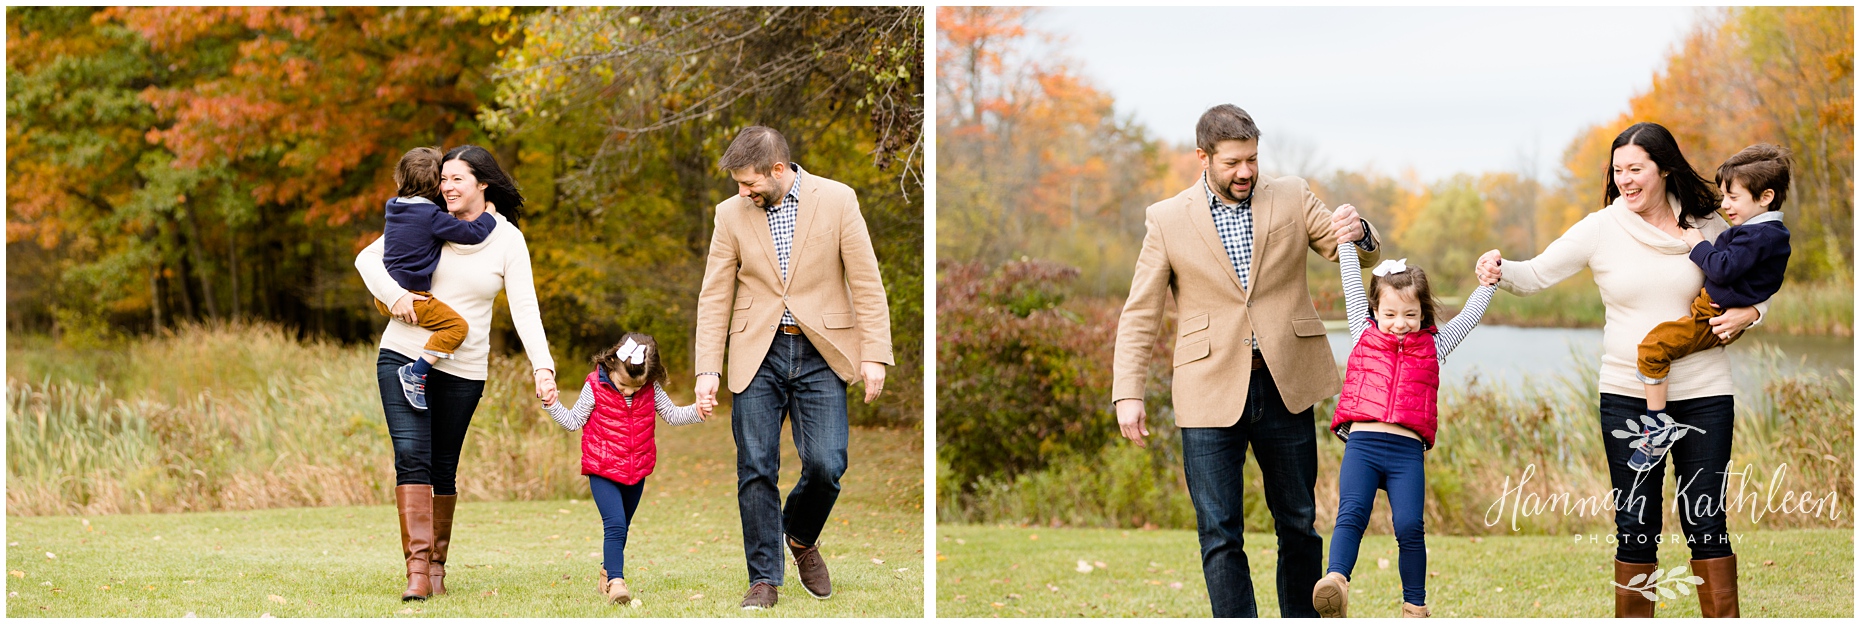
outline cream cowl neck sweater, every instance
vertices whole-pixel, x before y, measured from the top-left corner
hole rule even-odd
[[[1636,378],[1638,345],[1658,323],[1688,317],[1691,303],[1703,288],[1704,274],[1689,258],[1690,245],[1646,222],[1617,198],[1613,204],[1582,219],[1530,261],[1503,260],[1499,288],[1520,296],[1528,296],[1557,283],[1586,268],[1591,270],[1606,308],[1599,392],[1645,399],[1644,385]],[[1733,394],[1735,389],[1725,348],[1718,347],[1673,361],[1667,381],[1670,401]],[[1697,224],[1706,240],[1713,240],[1730,226],[1715,214]],[[1669,193],[1668,202],[1678,219],[1680,203]],[[1767,302],[1757,306],[1760,313],[1767,310]]]
[[[440,358],[433,368],[465,379],[484,380],[488,375],[489,332],[495,301],[500,290],[506,293],[512,319],[532,369],[555,369],[542,325],[526,242],[522,233],[499,214],[486,213],[479,218],[496,218],[500,223],[483,242],[475,245],[445,244],[432,277],[432,296],[455,310],[468,323],[467,337],[451,359]],[[369,291],[389,308],[408,292],[396,283],[383,265],[383,241],[379,238],[359,253],[355,264]],[[431,331],[392,319],[381,337],[380,347],[413,358],[421,355]]]

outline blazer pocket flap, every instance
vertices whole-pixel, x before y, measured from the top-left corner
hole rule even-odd
[[[739,318],[734,320],[733,320],[730,332],[733,333],[739,333],[746,330],[748,323],[748,318]]]
[[[855,317],[853,313],[832,313],[823,315],[823,325],[828,329],[846,329],[853,328]]]
[[[1181,323],[1180,328],[1179,335],[1184,336],[1202,330],[1207,329],[1209,325],[1209,315],[1205,313],[1188,318]]]
[[[1208,357],[1210,353],[1209,341],[1204,339],[1185,346],[1180,346],[1175,350],[1174,366],[1179,367],[1185,364]]]
[[[1303,337],[1323,336],[1326,332],[1323,320],[1316,318],[1293,319],[1291,323],[1293,332],[1296,336]]]
[[[733,309],[738,310],[749,309],[753,300],[753,296],[738,296],[733,305]]]

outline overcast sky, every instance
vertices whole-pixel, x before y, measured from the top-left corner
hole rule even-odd
[[[1119,115],[1132,115],[1162,139],[1191,146],[1198,114],[1214,104],[1233,103],[1250,112],[1263,131],[1262,161],[1273,159],[1277,139],[1281,155],[1314,150],[1324,169],[1373,167],[1391,175],[1412,165],[1427,181],[1459,172],[1521,171],[1534,154],[1539,178],[1554,177],[1563,150],[1585,126],[1609,121],[1626,110],[1629,98],[1649,85],[1654,72],[1702,14],[1694,8],[1053,8],[1035,15],[1034,28],[1065,36],[1058,49],[1079,63],[1077,69],[1115,98]],[[1265,162],[1265,169],[1286,172],[1285,165]]]

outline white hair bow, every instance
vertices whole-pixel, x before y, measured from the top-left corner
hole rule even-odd
[[[1405,272],[1407,268],[1405,258],[1398,260],[1384,260],[1372,270],[1373,275],[1380,277],[1386,276],[1392,274]]]
[[[624,362],[629,362],[636,365],[643,364],[647,350],[646,345],[636,343],[633,339],[628,338],[617,353],[617,358]]]

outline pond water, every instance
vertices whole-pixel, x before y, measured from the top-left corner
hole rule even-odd
[[[1441,373],[1443,389],[1463,382],[1475,371],[1482,382],[1497,382],[1514,389],[1525,388],[1527,379],[1539,384],[1600,366],[1602,331],[1598,328],[1541,328],[1481,325],[1472,332],[1443,363]],[[1734,375],[1741,379],[1758,364],[1756,356],[1763,346],[1775,347],[1783,354],[1776,369],[1784,374],[1804,369],[1830,375],[1837,369],[1853,371],[1854,343],[1853,337],[1797,336],[1767,333],[1758,328],[1729,347]],[[1330,331],[1327,336],[1334,354],[1340,364],[1348,358],[1350,339],[1347,329]]]

